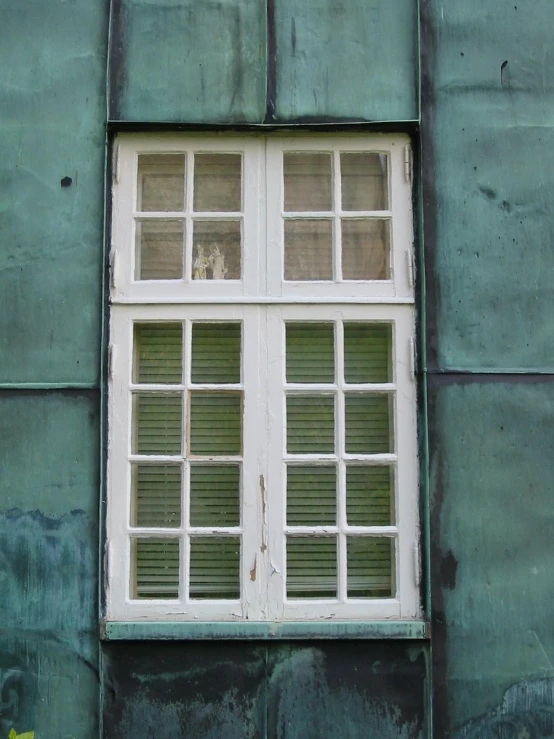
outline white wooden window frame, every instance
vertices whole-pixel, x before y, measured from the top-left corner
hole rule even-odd
[[[126,621],[158,620],[263,621],[338,619],[369,620],[408,620],[420,617],[418,540],[418,485],[416,395],[413,352],[414,340],[413,240],[411,186],[404,167],[409,138],[401,135],[269,136],[217,135],[123,135],[116,139],[113,196],[109,403],[106,619]],[[184,580],[188,535],[186,509],[179,529],[138,529],[130,526],[131,461],[140,459],[131,453],[131,410],[134,323],[182,322],[184,361],[190,363],[191,322],[230,321],[242,323],[242,382],[235,387],[244,391],[241,526],[224,531],[241,535],[240,600],[189,600]],[[396,522],[390,527],[347,527],[344,500],[339,495],[337,527],[322,527],[338,537],[339,598],[298,600],[286,598],[285,510],[286,502],[285,396],[292,388],[285,381],[285,325],[287,321],[352,322],[392,323],[393,349],[393,382],[382,387],[369,386],[358,389],[388,391],[393,395],[394,445],[391,455],[366,455],[363,460],[394,465]],[[379,281],[284,282],[283,276],[283,151],[332,151],[335,161],[340,152],[376,152],[387,156],[390,210],[371,214],[391,221],[390,279]],[[225,282],[191,281],[192,168],[188,165],[194,152],[241,153],[243,166],[242,227],[241,280]],[[182,213],[148,213],[148,218],[181,217],[187,229],[185,280],[134,280],[137,162],[139,153],[186,153],[186,204]],[[396,594],[391,598],[359,600],[345,598],[345,534],[373,534],[390,538],[396,543]],[[178,600],[132,599],[130,538],[144,535],[182,538],[180,595]],[[332,457],[342,474],[346,456],[340,430],[344,417],[342,362],[344,348],[338,339],[336,349],[337,382],[323,388],[337,397],[336,451]],[[182,391],[186,404],[187,384],[162,387]],[[343,214],[338,210],[331,217],[339,219]],[[335,177],[334,189],[341,188]]]

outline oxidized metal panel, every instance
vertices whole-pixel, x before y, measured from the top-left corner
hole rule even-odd
[[[266,75],[266,15],[265,2],[245,2],[241,0],[210,0],[206,3],[195,0],[171,0],[164,2],[153,0],[115,0],[112,4],[112,32],[110,58],[110,120],[155,121],[226,124],[263,121],[265,113]]]
[[[2,625],[0,644],[0,735],[6,738],[12,727],[18,732],[35,730],[36,739],[76,736],[80,739],[93,739],[98,733],[98,642],[97,629],[98,495],[98,395],[89,396],[2,392],[0,396],[0,458],[2,462],[0,478],[0,618]]]
[[[0,251],[0,293],[3,302],[0,317],[0,382],[97,382],[99,365],[103,207],[103,189],[107,5],[87,0],[41,2],[37,0],[5,0],[2,4],[4,22],[0,26],[0,65],[3,71],[0,80],[0,174],[2,226],[2,247]]]
[[[554,66],[554,48],[548,31],[554,23],[554,6],[550,0],[538,0],[532,3],[485,3],[474,0],[440,2],[428,1],[423,4],[423,49],[426,65],[423,86],[424,127],[427,139],[423,151],[424,176],[427,182],[427,195],[435,198],[425,213],[428,280],[431,296],[428,320],[432,330],[430,359],[442,369],[554,369],[554,346],[551,317],[554,313],[554,251],[552,247],[554,215],[554,84],[551,73]]]
[[[274,30],[275,54],[269,61],[275,64],[276,86],[275,118],[280,121],[311,120],[357,120],[400,121],[418,118],[417,93],[417,5],[411,0],[396,0],[390,3],[379,0],[311,0],[305,3],[294,0],[274,0]]]
[[[436,711],[434,736],[473,739],[484,737],[548,737],[554,735],[554,702],[552,608],[554,597],[552,532],[554,528],[554,426],[554,378],[541,378],[467,376],[456,378],[433,378],[430,384],[431,418],[432,533],[434,701]]]
[[[352,642],[303,642],[291,644],[266,644],[262,642],[207,642],[146,643],[123,642],[104,645],[104,739],[134,739],[138,736],[155,736],[160,739],[187,736],[203,739],[334,739],[338,737],[393,739],[424,739],[425,656],[420,644]]]

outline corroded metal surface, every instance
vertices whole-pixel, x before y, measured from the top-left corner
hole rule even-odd
[[[263,645],[248,643],[120,643],[105,646],[104,673],[105,692],[104,735],[106,739],[154,735],[162,739],[172,739],[176,736],[193,736],[205,739],[258,739],[322,739],[336,737],[394,739],[421,739],[425,736],[423,723],[425,678],[424,656],[420,645],[364,644],[345,641],[325,644]]]
[[[0,314],[0,383],[21,382],[97,383],[99,374],[102,257],[106,38],[108,17],[106,4],[97,0],[55,0],[51,2],[2,0],[0,59],[3,72],[0,81],[0,215],[1,219],[0,288],[2,307]]]
[[[97,592],[98,528],[98,394],[67,397],[60,393],[5,393],[0,393],[0,457],[2,461],[0,523],[0,734],[4,738],[12,727],[19,732],[35,730],[36,739],[73,736],[88,739],[97,738],[99,684],[98,675]]]

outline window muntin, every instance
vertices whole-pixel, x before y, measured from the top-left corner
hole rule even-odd
[[[418,614],[418,597],[413,570],[417,515],[417,480],[414,382],[410,371],[410,346],[413,333],[413,299],[407,256],[411,254],[410,187],[401,178],[404,140],[385,137],[344,139],[217,139],[122,137],[118,180],[114,198],[114,262],[112,294],[108,534],[110,549],[108,618],[234,619],[407,618]],[[137,279],[133,228],[169,222],[182,224],[181,260],[184,268],[178,279]],[[286,223],[320,223],[331,223],[331,278],[316,279],[309,259],[302,279],[287,280]],[[354,242],[356,282],[345,274],[348,226],[385,223],[390,237]],[[205,230],[207,242],[224,256],[214,280],[214,260],[199,278],[194,231],[199,223]],[[385,250],[389,272],[381,279],[359,267],[365,244],[369,255]],[[226,238],[229,223],[240,224],[239,271],[229,274],[235,253]]]

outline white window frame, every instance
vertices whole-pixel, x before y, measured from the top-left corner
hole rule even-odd
[[[116,139],[112,215],[109,404],[108,414],[107,569],[106,619],[117,621],[243,621],[312,621],[322,619],[383,620],[411,620],[421,616],[418,551],[419,542],[416,389],[413,358],[414,336],[413,239],[411,186],[404,167],[410,141],[406,135],[347,135],[163,135],[124,134]],[[188,601],[183,581],[180,600],[135,600],[130,597],[130,535],[183,536],[186,542],[188,529],[137,529],[130,526],[131,399],[133,323],[180,322],[184,325],[184,361],[192,321],[241,321],[243,340],[241,385],[244,394],[242,518],[236,533],[241,535],[241,598],[236,601]],[[395,526],[349,529],[340,509],[336,527],[323,527],[330,533],[360,533],[390,536],[396,541],[396,597],[348,601],[342,584],[337,600],[287,600],[285,585],[285,416],[284,321],[340,321],[387,322],[393,325],[393,383],[375,389],[394,393],[394,454],[365,456],[374,463],[387,462],[395,467]],[[284,282],[283,278],[283,197],[282,152],[307,150],[341,152],[376,152],[387,156],[390,211],[368,213],[391,221],[390,279],[379,281]],[[243,210],[236,216],[242,218],[242,280],[225,282],[191,280],[191,240],[192,168],[187,165],[193,152],[241,153],[243,160]],[[186,225],[186,280],[134,280],[134,231],[138,157],[139,153],[186,153],[186,210],[181,214],[148,213],[148,217],[180,217]],[[337,396],[337,427],[341,421],[344,378],[328,389]],[[339,582],[345,583],[344,544],[338,545]],[[336,462],[343,466],[345,454],[337,440]],[[186,385],[162,388],[181,390],[186,400]],[[336,351],[340,361],[343,349],[339,340]],[[335,177],[335,197],[341,192]],[[181,562],[188,556],[181,548]]]

